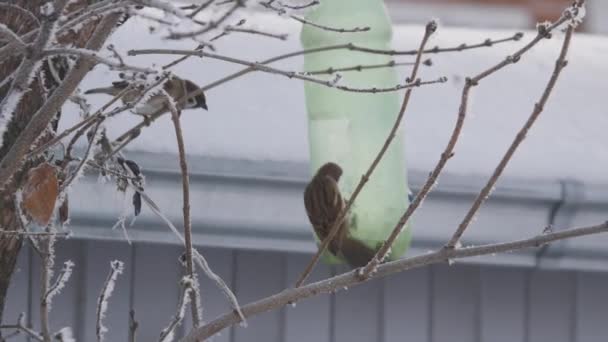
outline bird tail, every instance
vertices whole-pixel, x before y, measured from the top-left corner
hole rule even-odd
[[[88,90],[83,93],[85,94],[111,94],[113,91],[113,87],[103,87],[99,88],[93,88]]]
[[[342,242],[341,249],[342,255],[349,265],[356,268],[362,267],[366,265],[375,255],[376,251],[366,245],[360,241],[352,238],[353,237],[346,237]]]

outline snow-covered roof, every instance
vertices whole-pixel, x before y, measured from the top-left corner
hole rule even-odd
[[[569,55],[569,62],[544,112],[507,169],[506,176],[548,179],[576,178],[588,182],[607,182],[608,152],[605,143],[605,129],[608,125],[608,108],[602,94],[608,87],[608,65],[604,57],[608,51],[608,39],[580,34],[574,37]],[[253,73],[207,92],[209,112],[189,112],[183,117],[187,151],[194,155],[254,160],[276,160],[304,162],[308,160],[307,121],[302,82],[276,75]],[[457,174],[486,174],[491,171],[531,111],[550,75],[561,41],[558,36],[540,43],[518,63],[490,77],[472,92],[470,112],[454,157],[448,164],[446,171]],[[477,73],[503,59],[533,37],[534,32],[526,32],[522,41],[469,51],[431,55],[434,65],[422,69],[421,78],[430,79],[444,75],[449,78],[449,83],[423,87],[414,92],[404,125],[409,169],[424,171],[433,167],[448,138],[456,118],[464,78]],[[285,19],[259,15],[248,19],[248,24],[289,34],[289,40],[284,41],[236,33],[214,44],[222,54],[257,61],[282,53],[299,50],[299,25]],[[145,19],[136,18],[127,22],[111,39],[119,51],[160,46],[164,48],[192,48],[194,43],[163,40],[160,35],[150,35]],[[174,69],[176,73],[203,86],[243,67],[224,62],[208,59],[191,58]],[[169,117],[165,117],[144,132],[131,146],[131,150],[151,152],[176,152]],[[449,46],[511,36],[515,31],[477,30],[440,27],[429,45]],[[394,28],[393,48],[402,50],[416,48],[423,31],[420,26],[400,26]],[[117,77],[101,65],[83,82],[83,89],[107,83]],[[135,62],[151,65],[170,61],[174,56],[146,56],[127,58]],[[122,117],[112,122],[110,132],[117,132],[139,119]],[[289,70],[302,70],[302,58],[294,58],[276,65]],[[96,96],[89,99],[99,105],[108,98]],[[399,74],[406,76],[407,69],[399,68]]]
[[[302,189],[309,176],[308,164],[307,120],[302,82],[275,75],[253,73],[207,92],[209,111],[191,111],[183,113],[182,120],[192,174],[193,220],[196,242],[218,246],[312,251],[314,247],[301,200]],[[503,178],[465,237],[465,243],[481,243],[526,237],[538,233],[548,222],[558,222],[561,227],[598,223],[606,219],[604,214],[608,205],[608,152],[604,133],[608,125],[608,109],[602,96],[608,88],[608,65],[604,57],[608,51],[608,39],[576,33],[569,54],[569,61],[545,110],[507,169]],[[469,112],[462,136],[438,186],[414,218],[413,251],[420,252],[441,245],[451,232],[531,111],[549,77],[562,40],[557,35],[552,39],[541,42],[518,63],[483,81],[471,94]],[[434,166],[448,138],[455,120],[464,78],[477,73],[503,59],[533,37],[534,32],[525,32],[523,40],[470,51],[431,55],[433,66],[422,68],[421,78],[449,77],[448,83],[418,88],[414,91],[404,124],[408,166],[412,186],[416,191]],[[179,178],[173,128],[167,115],[146,129],[129,148],[129,156],[141,162],[148,177],[149,190],[167,214],[179,223],[181,210]],[[234,33],[214,45],[223,54],[256,62],[282,53],[300,50],[298,24],[273,16],[248,17],[248,23],[278,33],[289,33],[289,40],[283,41]],[[89,179],[82,182],[71,199],[75,209],[75,235],[99,238],[122,238],[121,232],[108,230],[121,210],[100,205],[111,202],[113,189]],[[138,17],[127,22],[111,39],[118,51],[141,48],[194,48],[194,43],[168,41],[149,34],[148,23]],[[558,257],[569,256],[562,264],[605,268],[605,237],[591,237],[556,246]],[[203,86],[243,67],[209,59],[192,58],[175,68],[175,72]],[[429,45],[450,46],[512,36],[516,31],[476,30],[441,27]],[[151,241],[168,241],[161,222],[145,210],[132,231],[133,238]],[[423,31],[421,26],[399,26],[394,28],[393,47],[400,50],[416,48]],[[117,78],[101,65],[83,82],[82,89],[97,87]],[[110,124],[109,134],[118,135],[141,119],[132,115],[116,118]],[[507,255],[503,262],[534,264],[540,259],[533,253]],[[128,57],[132,63],[160,64],[174,59],[166,56]],[[283,69],[302,70],[302,57],[275,64]],[[101,106],[104,96],[89,97],[92,103]],[[398,68],[400,75],[406,75],[407,68]],[[67,117],[74,118],[78,115],[67,110]],[[490,258],[488,262],[497,263],[500,259]],[[599,256],[601,261],[589,266]]]

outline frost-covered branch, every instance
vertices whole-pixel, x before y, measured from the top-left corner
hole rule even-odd
[[[23,159],[33,145],[54,117],[63,104],[73,92],[84,77],[90,70],[94,63],[93,61],[85,59],[79,59],[75,66],[72,68],[64,80],[43,105],[33,116],[31,120],[26,127],[21,133],[4,157],[0,162],[0,189],[4,188],[5,185],[19,168]],[[113,13],[104,17],[91,37],[88,41],[86,48],[92,50],[96,50],[100,48],[114,28],[120,18],[120,13]]]
[[[52,296],[49,296],[50,279],[52,276],[55,256],[54,247],[55,238],[51,235],[51,236],[46,237],[40,241],[41,257],[42,261],[40,271],[40,304],[39,309],[41,334],[44,342],[51,342],[51,338],[49,322],[49,312],[51,309],[51,304]],[[55,228],[49,227],[47,231],[52,232]]]
[[[37,332],[27,327],[25,320],[25,313],[21,313],[18,318],[16,324],[10,325],[0,325],[0,329],[14,329],[17,331],[12,335],[15,336],[20,332],[24,332],[28,337],[33,339],[37,341],[43,342],[42,336]],[[5,336],[5,340],[8,340],[10,336]]]
[[[245,323],[245,316],[242,314],[240,305],[234,294],[223,280],[223,279],[213,272],[203,255],[198,252],[196,248],[192,248],[193,260],[196,264],[210,280],[212,280],[228,299],[234,311],[240,318],[244,325]],[[181,243],[185,245],[185,240],[179,231],[167,216],[162,212],[160,208],[147,194],[147,193],[131,185],[132,190],[139,192],[144,202],[152,212],[165,222],[168,227]]]
[[[15,43],[21,47],[22,48],[26,45],[17,34],[10,29],[5,25],[0,23],[0,40],[5,40],[9,42]]]
[[[41,65],[41,61],[43,57],[42,52],[47,46],[54,33],[56,22],[67,4],[68,0],[57,0],[52,3],[46,3],[40,10],[44,11],[42,21],[38,36],[17,69],[11,86],[0,103],[0,120],[6,122],[6,125],[0,126],[0,137],[2,136],[8,124],[13,118],[13,114],[24,94],[28,91],[30,83]],[[24,46],[23,41],[19,40],[17,46]],[[0,181],[0,188],[2,183]]]
[[[50,312],[50,306],[54,297],[61,292],[61,291],[67,284],[72,274],[74,265],[75,265],[70,259],[64,263],[64,266],[57,277],[54,283],[48,290],[45,295],[44,299],[49,307]]]
[[[110,263],[111,269],[99,295],[97,302],[96,315],[96,333],[97,341],[102,342],[104,339],[104,335],[108,330],[103,323],[103,319],[105,318],[107,311],[109,299],[114,291],[116,281],[119,275],[123,273],[124,267],[123,262],[115,260]]]
[[[182,289],[178,302],[176,312],[169,324],[166,328],[162,330],[160,335],[159,342],[173,341],[174,334],[175,330],[182,322],[185,316],[185,312],[189,303],[193,299],[192,293],[195,292],[193,288],[194,284],[194,280],[188,276],[186,276],[180,281],[180,285]],[[199,326],[195,322],[194,327]]]

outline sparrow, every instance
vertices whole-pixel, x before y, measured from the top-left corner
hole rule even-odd
[[[174,76],[163,84],[163,88],[176,102],[185,95],[200,89],[196,84],[191,81],[179,78]],[[146,116],[153,114],[162,109],[162,113],[169,111],[166,97],[161,94],[154,94],[142,105],[135,108],[135,113]],[[95,88],[87,90],[84,94],[106,94],[116,96],[123,90],[129,86],[129,82],[125,81],[112,82],[112,86],[107,87]],[[185,102],[187,103],[178,106],[178,110],[200,108],[208,110],[204,93],[198,95],[190,98]],[[141,87],[136,87],[126,92],[121,98],[124,104],[131,103],[137,100],[143,90]]]
[[[310,222],[319,240],[323,241],[328,235],[334,223],[338,218],[340,213],[346,205],[338,186],[338,182],[343,172],[340,166],[332,162],[328,162],[320,167],[305,189],[304,194],[304,204]],[[361,242],[349,236],[350,225],[350,221],[347,216],[337,230],[338,231],[328,246],[329,252],[335,256],[342,257],[353,267],[364,267],[374,256],[376,252]]]

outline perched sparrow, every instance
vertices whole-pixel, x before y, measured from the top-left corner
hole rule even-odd
[[[304,194],[304,202],[308,217],[318,238],[322,241],[328,236],[329,232],[339,215],[345,204],[338,187],[338,181],[342,174],[342,168],[332,161],[321,166],[306,188]],[[329,244],[328,248],[331,253],[336,256],[342,256],[352,267],[361,267],[366,265],[371,259],[375,255],[375,251],[365,245],[361,242],[349,236],[350,222],[348,216],[340,226],[338,231]]]
[[[173,77],[164,83],[163,88],[176,102],[181,98],[187,94],[200,89],[196,84],[188,80]],[[146,103],[135,108],[135,113],[143,115],[150,115],[162,109],[165,111],[169,110],[166,104],[167,99],[161,94],[153,94],[146,102]],[[86,91],[85,94],[106,94],[115,96],[130,85],[127,81],[112,82],[112,86],[92,89]],[[202,92],[201,94],[188,99],[185,104],[178,107],[179,110],[186,109],[202,108],[208,110],[205,96]],[[143,89],[137,89],[135,88],[126,92],[122,97],[123,103],[130,103],[137,100]]]

